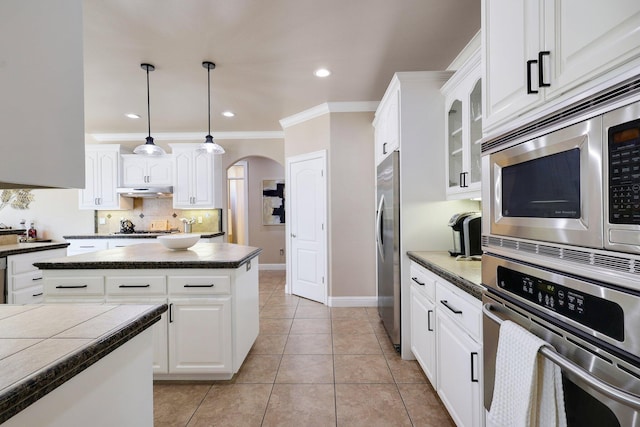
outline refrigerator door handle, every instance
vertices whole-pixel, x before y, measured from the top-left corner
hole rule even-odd
[[[384,260],[383,239],[383,217],[384,199],[384,195],[381,195],[378,207],[376,221],[376,242],[378,251],[381,259]]]

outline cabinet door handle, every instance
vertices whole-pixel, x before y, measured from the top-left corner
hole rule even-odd
[[[441,300],[440,303],[442,304],[451,311],[455,314],[460,314],[464,313],[462,311],[455,308],[450,305],[449,304],[447,300]]]
[[[421,282],[416,278],[418,277],[411,277],[412,281],[413,281],[419,285],[423,286],[426,284]]]
[[[538,79],[539,87],[547,87],[551,86],[550,82],[545,84],[544,80],[543,59],[544,56],[550,56],[550,51],[542,51],[538,53]]]
[[[527,63],[527,94],[537,94],[539,90],[532,90],[532,85],[531,66],[538,63],[538,61],[536,60],[528,60]]]
[[[387,154],[387,150],[386,149],[387,143],[385,143],[387,142],[383,143],[383,154]]]
[[[119,288],[149,288],[150,286],[150,284],[140,285],[128,285],[123,284],[119,285]]]
[[[467,188],[468,186],[466,178],[468,172],[461,172],[460,175],[460,187],[463,188]]]
[[[184,288],[210,288],[214,287],[214,284],[202,285],[196,285],[186,284],[185,283]]]
[[[480,380],[474,375],[475,373],[475,365],[474,361],[476,357],[477,359],[478,353],[476,352],[472,352],[470,355],[471,366],[471,370],[470,374],[471,378],[471,382],[477,383]]]
[[[58,289],[77,289],[86,288],[89,286],[85,284],[86,285],[59,285],[54,288]]]
[[[428,330],[429,332],[433,332],[434,331],[431,324],[431,316],[433,312],[433,310],[428,310],[427,314],[428,314],[427,318],[428,322]]]
[[[169,323],[173,323],[173,303],[170,303],[169,306],[168,315],[169,313]]]
[[[42,296],[43,294],[41,291],[40,293],[32,294],[33,298],[34,297]]]

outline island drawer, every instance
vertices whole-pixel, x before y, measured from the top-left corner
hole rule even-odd
[[[107,295],[165,295],[166,293],[166,276],[123,276],[121,277],[106,277],[105,286]]]
[[[104,280],[103,276],[75,276],[71,277],[60,277],[44,278],[44,286],[45,294],[49,296],[100,296],[104,295]]]
[[[43,302],[43,288],[40,284],[39,286],[34,286],[30,288],[22,289],[16,292],[13,292],[13,304],[17,304],[21,305],[28,304],[38,304]]]
[[[9,290],[11,291],[15,291],[31,287],[42,283],[42,273],[39,269],[28,273],[15,276],[9,278],[10,283]]]
[[[218,294],[230,294],[230,277],[227,275],[213,275],[209,276],[168,276],[168,290],[170,295],[183,294],[193,295]]]

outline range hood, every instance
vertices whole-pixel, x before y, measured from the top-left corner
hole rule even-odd
[[[173,193],[173,186],[164,186],[160,187],[120,187],[115,190],[120,195],[124,197],[139,198],[163,198],[172,197]]]

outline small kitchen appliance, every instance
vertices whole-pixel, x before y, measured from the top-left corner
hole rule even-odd
[[[134,230],[135,226],[131,220],[126,219],[122,219],[120,222],[120,233],[127,234],[133,233],[136,231]]]
[[[450,219],[448,225],[452,228],[453,240],[453,249],[449,250],[450,256],[461,256],[467,258],[477,255],[482,255],[481,242],[481,214],[478,212],[461,212],[453,215]]]

